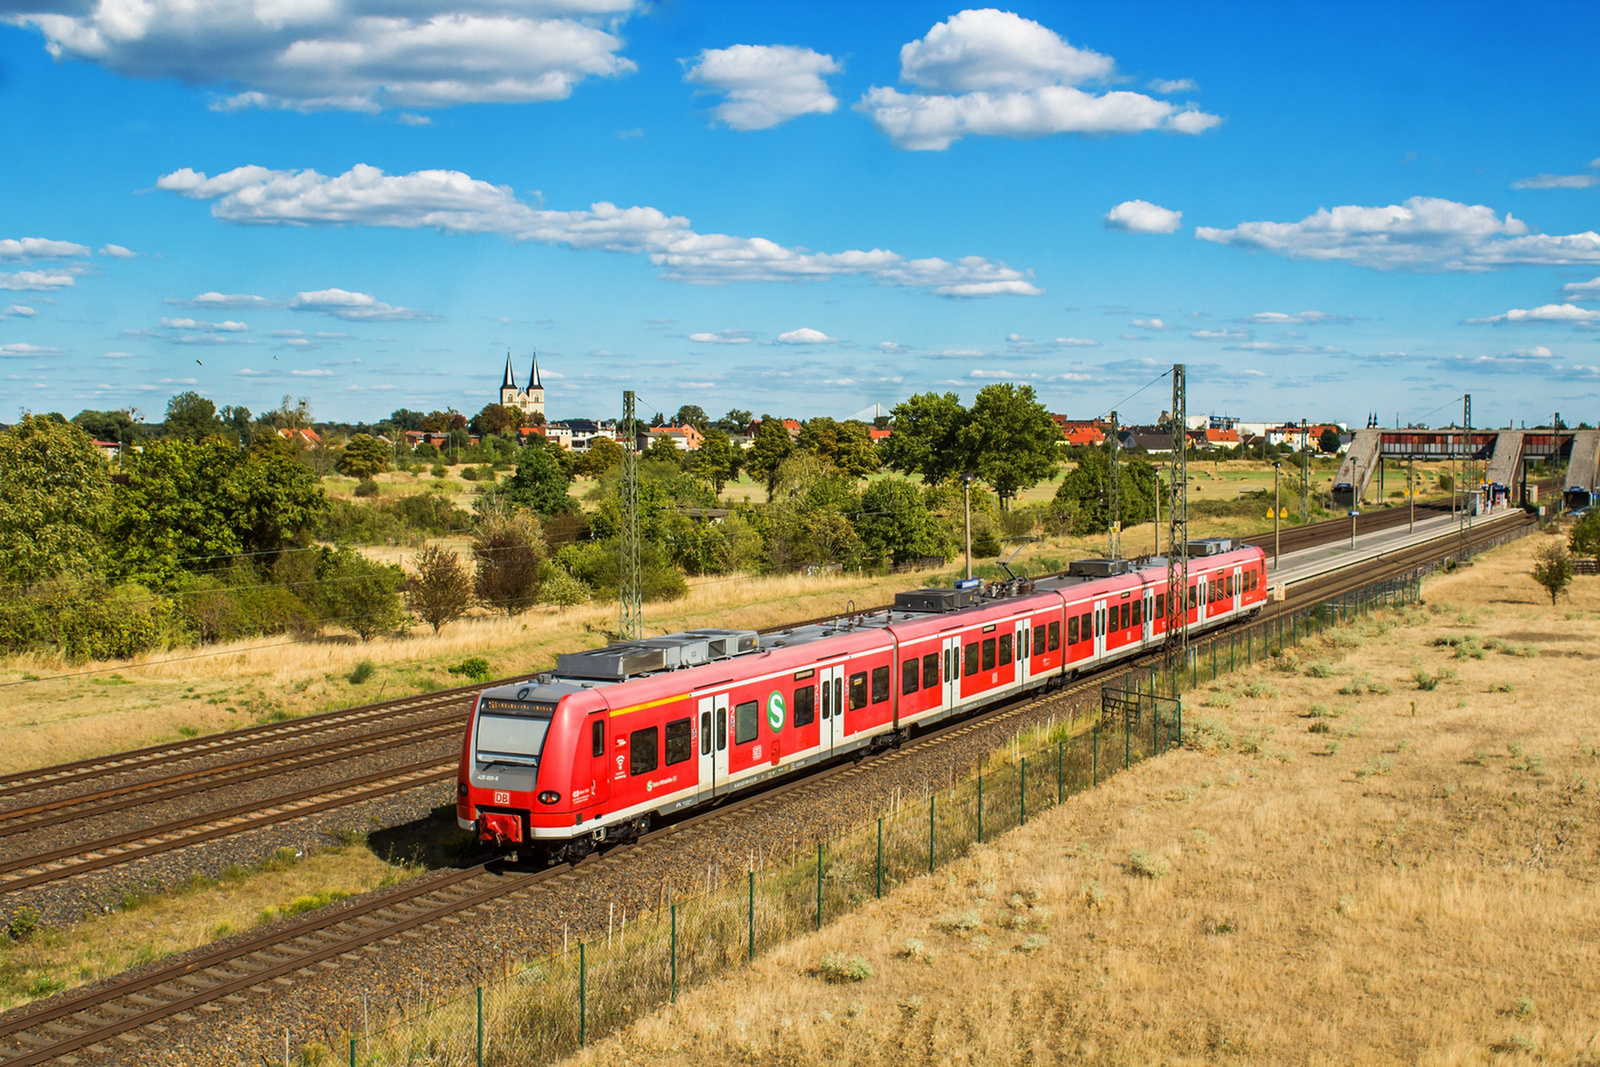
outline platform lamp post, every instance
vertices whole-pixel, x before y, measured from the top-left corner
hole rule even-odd
[[[970,513],[970,488],[973,476],[969,473],[964,473],[961,477],[964,488],[964,527],[965,559],[966,563],[965,576],[969,581],[972,577],[971,518]]]
[[[1273,567],[1274,571],[1279,570],[1279,557],[1281,544],[1280,535],[1280,518],[1281,508],[1280,485],[1281,462],[1275,461],[1273,465],[1274,469],[1274,506],[1273,510],[1274,526],[1274,548]]]

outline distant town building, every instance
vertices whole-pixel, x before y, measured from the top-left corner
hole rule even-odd
[[[531,425],[535,422],[543,422],[545,414],[545,393],[539,376],[536,351],[533,355],[527,387],[519,389],[516,384],[510,356],[508,352],[500,394],[500,405],[520,411],[523,415],[525,423]]]
[[[1103,442],[1109,429],[1109,422],[1098,419],[1081,420],[1068,418],[1066,415],[1052,414],[1051,417],[1062,433],[1064,439],[1070,445],[1096,445]]]
[[[648,430],[652,439],[664,437],[671,441],[681,451],[697,451],[704,442],[704,435],[694,425],[653,427]]]

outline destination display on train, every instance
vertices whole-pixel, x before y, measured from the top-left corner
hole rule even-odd
[[[541,717],[552,717],[557,705],[552,702],[523,701],[492,698],[485,698],[481,701],[480,710],[489,713]]]

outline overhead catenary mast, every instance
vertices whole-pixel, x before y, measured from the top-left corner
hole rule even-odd
[[[1109,536],[1108,541],[1108,554],[1111,559],[1121,558],[1120,543],[1120,534],[1121,530],[1118,458],[1118,415],[1114,409],[1110,414],[1110,434],[1108,440],[1108,484],[1107,495]]]
[[[623,392],[623,420],[620,428],[625,432],[622,486],[623,520],[620,539],[620,611],[618,639],[622,641],[637,640],[643,638],[641,581],[637,438],[635,411],[635,393],[631,390]]]
[[[1169,662],[1176,662],[1188,652],[1187,616],[1188,562],[1187,492],[1186,366],[1180,363],[1173,366],[1172,375],[1171,431],[1172,437],[1171,470],[1171,497],[1169,509],[1165,629],[1165,647]]]

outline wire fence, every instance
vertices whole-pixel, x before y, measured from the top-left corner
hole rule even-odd
[[[778,862],[754,863],[740,876],[693,898],[676,900],[592,942],[570,944],[492,983],[443,1001],[418,1000],[373,1029],[357,1018],[331,1044],[302,1047],[301,1063],[342,1063],[378,1067],[420,1064],[489,1067],[551,1063],[676,1000],[688,990],[749,963],[756,955],[805,934],[944,865],[1075,796],[1178,746],[1194,734],[1183,722],[1182,694],[1258,662],[1278,658],[1335,627],[1419,601],[1422,579],[1437,563],[1298,609],[1262,617],[1194,642],[1186,654],[1157,665],[1131,668],[1094,690],[1078,693],[1066,717],[1040,724],[983,763],[977,775],[942,790],[900,799],[876,821],[836,834]]]

